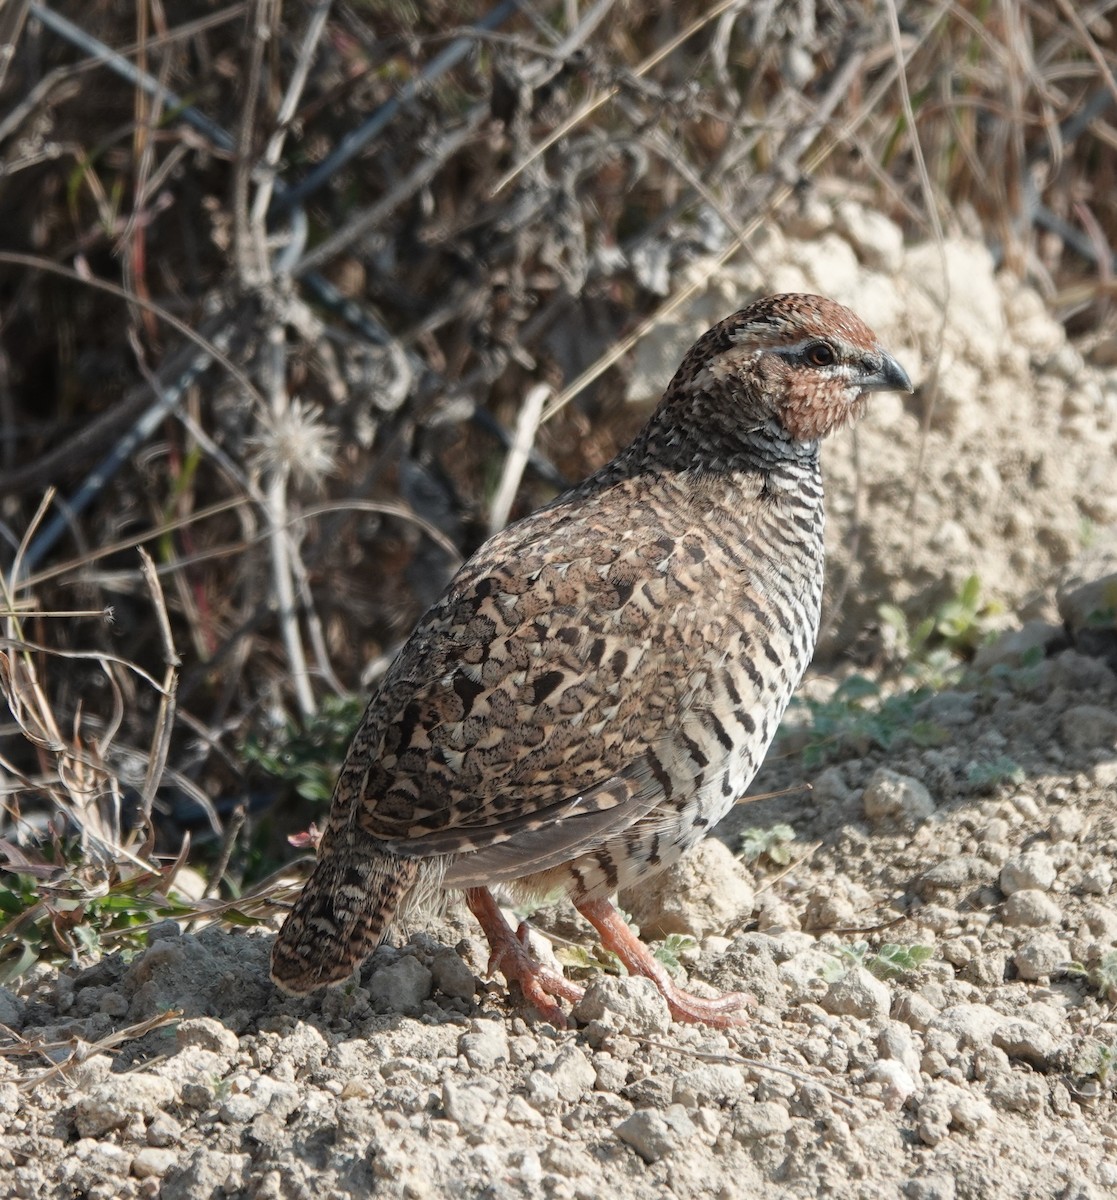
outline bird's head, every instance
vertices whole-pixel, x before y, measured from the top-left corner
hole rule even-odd
[[[807,294],[782,294],[763,298],[719,323],[697,342],[683,361],[671,390],[715,401],[721,413],[745,424],[774,421],[798,442],[814,442],[862,414],[869,391],[912,391],[907,372],[880,344],[875,334],[849,309],[823,297]]]

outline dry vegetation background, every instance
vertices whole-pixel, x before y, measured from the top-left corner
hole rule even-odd
[[[652,5],[626,0],[292,4],[94,0],[46,5],[11,0],[0,11],[0,523],[3,606],[0,862],[9,972],[47,948],[86,953],[151,915],[205,906],[257,913],[287,848],[280,834],[307,824],[357,713],[345,696],[366,692],[415,619],[489,530],[537,505],[611,456],[643,418],[623,401],[626,352],[687,298],[690,265],[746,254],[757,229],[786,219],[811,193],[866,202],[921,239],[958,229],[983,239],[1006,268],[1037,284],[1086,353],[1111,354],[1117,158],[1112,4],[851,0]],[[196,875],[175,901],[167,891],[188,850]],[[933,379],[916,403],[934,404]]]

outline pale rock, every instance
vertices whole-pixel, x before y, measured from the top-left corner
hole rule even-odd
[[[828,232],[809,242],[792,241],[788,244],[789,261],[804,272],[811,285],[807,290],[831,297],[843,303],[851,303],[861,272],[854,250],[844,238],[833,232]]]
[[[861,966],[853,966],[842,977],[832,982],[819,1002],[824,1010],[835,1015],[846,1015],[871,1020],[882,1020],[888,1016],[891,1004],[891,992],[887,985]]]
[[[459,1051],[474,1068],[483,1071],[491,1071],[499,1062],[509,1062],[509,1043],[504,1021],[474,1020],[470,1024],[470,1032],[461,1035],[458,1045]]]
[[[918,1105],[917,1134],[926,1145],[935,1146],[944,1140],[952,1129],[973,1133],[994,1119],[991,1105],[981,1097],[975,1096],[966,1089],[947,1081],[935,1081],[927,1087]]]
[[[443,1082],[442,1099],[443,1108],[448,1118],[456,1123],[462,1131],[468,1133],[478,1131],[484,1127],[488,1119],[492,1106],[492,1098],[485,1088],[474,1084],[460,1084],[448,1079]]]
[[[1050,890],[1056,879],[1056,868],[1049,855],[1043,849],[1031,849],[1009,859],[1001,869],[999,880],[1001,890],[1007,896],[1026,889],[1034,889],[1045,892]]]
[[[374,972],[368,985],[369,994],[373,1001],[388,1011],[413,1015],[419,1012],[423,1002],[430,997],[433,987],[432,972],[413,955],[405,954],[395,961]]]
[[[930,241],[907,249],[905,273],[932,301],[939,313],[946,309],[950,329],[968,341],[971,335],[983,335],[993,341],[993,347],[985,353],[991,366],[996,364],[997,351],[1006,327],[1004,304],[997,284],[993,259],[987,247],[977,240],[950,239],[942,247]]]
[[[713,1105],[720,1107],[738,1102],[745,1092],[746,1082],[740,1068],[729,1064],[708,1063],[684,1072],[676,1078],[673,1084],[672,1101],[690,1109]]]
[[[1010,1058],[1022,1060],[1037,1070],[1051,1069],[1063,1056],[1065,1051],[1063,1043],[1036,1021],[1024,1019],[1008,1020],[1002,1019],[992,1037],[993,1044],[1004,1051]]]
[[[568,1044],[561,1049],[548,1070],[560,1098],[567,1103],[575,1103],[595,1087],[596,1075],[595,1068],[578,1045]]]
[[[596,1024],[603,1031],[624,1032],[642,1036],[657,1036],[666,1032],[671,1024],[670,1013],[665,999],[652,981],[639,976],[619,977],[605,976],[591,983],[585,994],[574,1006],[573,1015],[578,1022]]]
[[[1068,943],[1052,934],[1042,933],[1024,943],[1013,958],[1019,977],[1024,980],[1033,981],[1047,979],[1066,966],[1070,958]]]
[[[134,1155],[130,1166],[131,1174],[140,1179],[163,1176],[176,1161],[178,1156],[176,1151],[168,1149],[148,1146],[140,1150]]]
[[[931,1020],[927,1029],[948,1034],[959,1046],[976,1046],[989,1042],[995,1031],[1004,1021],[1003,1015],[989,1005],[974,1003],[954,1005],[945,1009]]]
[[[888,1110],[895,1111],[901,1108],[918,1090],[917,1080],[919,1072],[918,1067],[914,1073],[901,1062],[890,1059],[882,1059],[872,1065],[867,1073],[868,1079],[882,1085],[882,1101]]]
[[[915,992],[900,993],[893,1005],[892,1016],[917,1032],[925,1031],[938,1014],[938,1010],[925,996]]]
[[[798,952],[777,967],[778,978],[787,990],[789,1003],[819,1002],[828,993],[828,985],[821,973],[833,967],[833,957],[816,945]]]
[[[881,766],[870,776],[862,796],[862,805],[866,816],[874,826],[897,826],[906,830],[912,830],[931,816],[935,810],[935,803],[929,791],[920,781]]]
[[[224,1194],[238,1194],[244,1189],[250,1161],[249,1154],[235,1154],[200,1148],[167,1170],[159,1194],[159,1200],[207,1200],[211,1197]]]
[[[173,1085],[165,1077],[139,1072],[133,1072],[126,1075],[115,1075],[95,1086],[73,1106],[74,1124],[81,1137],[98,1138],[111,1130],[122,1127],[137,1116],[154,1117],[163,1107],[173,1103],[175,1098]]]
[[[288,1062],[297,1070],[313,1069],[321,1065],[329,1053],[328,1044],[319,1030],[310,1024],[300,1021],[296,1025],[292,1032],[283,1038],[279,1044],[278,1057]]]
[[[653,1109],[641,1109],[634,1112],[616,1127],[617,1136],[634,1150],[646,1163],[654,1163],[675,1151],[692,1143],[698,1131],[681,1105],[673,1104],[662,1113]]]
[[[877,1049],[882,1059],[892,1060],[902,1064],[913,1076],[918,1076],[920,1067],[920,1054],[909,1026],[897,1020],[890,1020],[881,1031],[877,1039]]]
[[[791,1120],[788,1110],[774,1099],[739,1106],[735,1113],[731,1128],[733,1136],[739,1141],[750,1142],[784,1136],[791,1129]]]
[[[1002,919],[1007,927],[1038,927],[1057,924],[1061,919],[1061,911],[1058,905],[1044,892],[1037,889],[1025,889],[1012,893],[1005,902],[1002,909]]]
[[[1113,870],[1103,861],[1094,864],[1084,871],[1081,880],[1082,891],[1092,895],[1107,895],[1113,886],[1114,879]]]
[[[660,938],[675,934],[685,934],[700,940],[709,933],[720,934],[752,915],[755,899],[754,889],[742,863],[717,838],[707,838],[670,868],[620,894],[619,901],[647,937]]]
[[[176,1044],[181,1049],[191,1045],[230,1058],[238,1052],[239,1040],[236,1034],[217,1020],[206,1016],[181,1020],[175,1031]]]

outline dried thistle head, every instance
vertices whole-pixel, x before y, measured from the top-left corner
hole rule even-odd
[[[325,477],[334,472],[337,465],[338,443],[337,432],[325,420],[320,406],[293,397],[287,407],[278,414],[269,412],[261,418],[259,432],[249,439],[252,465],[263,474],[281,473],[312,489],[322,489]]]

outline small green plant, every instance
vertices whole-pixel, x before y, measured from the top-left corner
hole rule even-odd
[[[977,791],[991,791],[1000,784],[1009,782],[1019,784],[1025,780],[1025,772],[1014,760],[1006,756],[999,756],[991,760],[974,762],[969,765],[966,772],[966,779],[971,788]]]
[[[874,746],[887,751],[903,736],[921,746],[941,745],[950,738],[948,731],[938,723],[916,716],[916,709],[932,692],[923,688],[885,696],[877,683],[859,674],[852,674],[842,681],[829,698],[823,701],[797,698],[792,701],[793,708],[807,710],[807,738],[802,750],[804,766],[817,767],[848,752],[865,753]]]
[[[1110,1002],[1117,1001],[1117,950],[1110,950],[1103,954],[1095,965],[1089,968],[1077,961],[1067,964],[1066,970],[1069,975],[1083,978]]]
[[[876,952],[870,951],[868,942],[860,941],[850,945],[839,947],[837,952],[823,968],[821,973],[826,982],[835,982],[845,977],[853,967],[864,967],[880,980],[893,980],[918,971],[933,955],[933,946],[916,944],[907,946],[890,943],[882,944]]]
[[[678,977],[684,973],[681,961],[682,956],[697,948],[698,942],[690,935],[674,933],[667,936],[654,950],[654,957],[674,976]]]
[[[12,982],[38,960],[64,957],[81,964],[97,960],[107,947],[131,955],[145,946],[144,932],[151,923],[168,918],[186,918],[197,915],[197,905],[175,892],[174,880],[184,861],[180,858],[157,872],[136,867],[126,860],[98,864],[82,860],[80,844],[53,837],[49,845],[36,848],[18,847],[0,840],[0,986]]]
[[[576,943],[557,947],[555,953],[556,960],[564,966],[576,969],[604,971],[608,974],[623,976],[628,974],[627,970],[619,957],[612,951],[606,949],[597,942],[588,948]]]
[[[778,866],[786,866],[792,858],[791,844],[795,838],[795,830],[789,825],[780,823],[767,828],[757,827],[749,827],[741,832],[738,853],[746,862],[756,862],[762,858],[766,858],[772,863]]]
[[[906,613],[895,605],[883,604],[877,608],[886,646],[893,658],[901,664],[903,673],[938,690],[956,681],[963,669],[964,662],[995,633],[995,618],[1004,611],[997,601],[982,601],[980,577],[971,574],[964,582],[956,595],[938,605],[933,612],[913,625]]]
[[[251,736],[244,743],[241,751],[248,762],[293,788],[299,796],[312,801],[328,801],[331,797],[336,774],[361,715],[365,702],[358,697],[334,697],[326,698],[317,713],[304,724],[291,719],[280,729],[265,737]]]
[[[1082,1076],[1095,1078],[1103,1089],[1108,1087],[1111,1073],[1117,1062],[1117,1045],[1113,1044],[1094,1043],[1083,1049],[1075,1064],[1076,1073]]]

